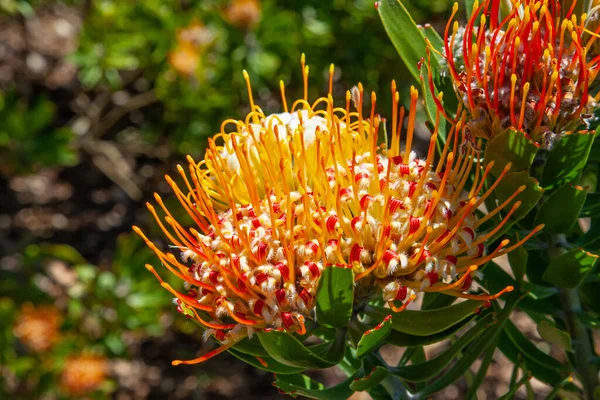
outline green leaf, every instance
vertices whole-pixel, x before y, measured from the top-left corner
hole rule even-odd
[[[472,346],[469,346],[460,359],[438,379],[430,383],[423,389],[414,395],[417,398],[425,398],[438,392],[451,384],[455,383],[471,366],[482,353],[491,346],[494,345],[505,321],[507,321],[509,316],[519,302],[519,297],[518,293],[513,293],[507,298],[504,308],[498,316],[498,323],[489,329],[476,339]]]
[[[538,149],[536,145],[522,133],[514,130],[509,129],[495,136],[487,143],[484,158],[486,166],[493,160],[495,162],[490,172],[496,177],[500,175],[505,167],[509,162],[512,164],[511,171],[514,172],[527,170],[533,161]]]
[[[546,189],[562,186],[568,183],[577,183],[586,164],[595,136],[595,132],[577,132],[563,137],[554,147],[550,152],[542,174],[541,185]]]
[[[592,146],[592,148],[588,157],[588,161],[591,162],[599,162],[600,160],[600,142],[594,142]]]
[[[596,279],[589,280],[589,283],[587,277],[585,282],[578,287],[579,294],[585,310],[591,313],[600,313],[600,291],[597,290],[598,286],[598,282],[600,281],[600,276],[596,275]],[[593,278],[593,275],[588,275],[588,278]],[[599,323],[600,325],[600,318]]]
[[[421,363],[392,368],[391,367],[390,372],[404,380],[412,382],[418,382],[427,380],[439,374],[462,350],[465,347],[490,327],[493,322],[493,314],[488,314],[477,323],[474,327],[470,329],[454,343],[451,347],[435,358]]]
[[[274,385],[284,392],[293,396],[300,395],[313,399],[332,400],[344,400],[351,396],[354,391],[349,387],[353,381],[353,376],[347,379],[338,385],[330,388],[327,388],[322,384],[304,375],[297,374],[295,375],[276,375]]]
[[[492,292],[498,292],[508,286],[517,286],[516,281],[494,261],[488,263],[483,270],[483,282],[485,287]],[[523,282],[521,288],[523,292],[527,293],[527,297],[522,300],[521,304],[529,298],[538,300],[539,299],[545,299],[554,295],[558,292],[557,289],[533,284],[530,282]]]
[[[86,264],[87,262],[83,256],[74,248],[68,245],[62,244],[40,244],[39,247],[38,256],[42,258],[53,258],[64,261],[71,264],[75,265],[80,264]]]
[[[541,337],[547,341],[563,349],[568,351],[572,351],[572,347],[571,338],[568,333],[564,331],[557,328],[555,324],[545,319],[543,319],[537,326],[537,330]]]
[[[440,308],[448,306],[455,302],[457,298],[456,297],[437,292],[426,292],[423,297],[422,308],[424,310]]]
[[[531,372],[533,376],[540,380],[553,386],[559,383],[562,379],[560,373],[555,370],[543,366],[538,363],[532,362],[528,359],[526,361],[527,370]],[[500,339],[498,343],[498,347],[503,354],[511,361],[515,364],[522,362],[522,360],[519,355],[519,350],[513,343],[506,332],[504,332],[500,335]]]
[[[595,146],[593,146],[590,154],[590,158],[588,158],[588,163],[585,167],[579,180],[578,185],[583,187],[588,193],[595,192],[598,186],[598,176],[600,173],[600,166],[596,163],[591,163],[590,160],[592,154],[595,150]]]
[[[586,192],[581,187],[573,186],[568,184],[559,188],[555,191],[543,202],[536,215],[535,220],[535,224],[545,224],[544,231],[554,233],[567,233],[574,225],[586,200]]]
[[[465,6],[466,19],[469,20],[474,10],[473,11],[474,4],[474,0],[463,0],[464,8]]]
[[[99,270],[96,266],[88,264],[78,265],[74,267],[76,273],[79,279],[83,282],[88,283],[95,279]]]
[[[518,328],[509,320],[505,322],[504,330],[512,342],[523,355],[532,362],[536,363],[544,367],[558,371],[567,371],[568,367],[540,350],[520,332]]]
[[[423,26],[418,26],[423,36],[428,39],[431,44],[434,48],[440,52],[443,52],[444,46],[444,42],[436,30],[430,24],[426,24]],[[435,52],[431,52],[431,56],[436,58],[439,62],[442,57]]]
[[[528,251],[527,271],[526,273],[528,281],[536,285],[543,286],[552,286],[545,282],[542,277],[550,261],[546,249],[540,250],[534,250]]]
[[[418,65],[420,61],[426,54],[426,44],[423,36],[409,12],[400,0],[383,0],[378,2],[378,11],[385,29],[392,42],[414,79],[418,82],[420,81],[420,73]]]
[[[245,339],[239,342],[231,348],[237,351],[253,356],[263,357],[267,357],[270,355],[266,351],[261,344],[259,340],[255,335],[251,338]]]
[[[497,400],[509,400],[514,398],[514,395],[521,386],[525,384],[531,379],[531,375],[529,374],[525,374],[520,380],[510,387],[509,391],[503,395]]]
[[[394,330],[412,335],[421,336],[427,336],[444,331],[468,317],[474,313],[483,305],[484,301],[468,300],[447,307],[431,310],[405,310],[399,313],[395,313],[391,310],[386,308],[371,306],[366,307],[365,311],[367,315],[380,321],[388,315],[393,315],[392,325]]]
[[[543,279],[549,283],[562,288],[574,288],[578,286],[589,272],[592,270],[599,256],[581,249],[575,248],[556,257],[551,258],[550,263],[543,275]]]
[[[338,327],[346,327],[351,319],[352,311],[354,286],[354,279],[352,269],[347,268],[329,267],[324,270],[318,285],[316,301],[316,311],[317,321],[320,325]]]
[[[231,348],[227,351],[237,358],[259,369],[274,373],[281,374],[294,374],[305,371],[308,368],[298,367],[293,367],[282,364],[278,362],[271,357],[265,356],[260,357],[263,362],[259,361],[258,356],[251,355]]]
[[[375,350],[379,345],[383,344],[383,340],[389,335],[392,329],[392,322],[391,320],[392,316],[388,316],[384,318],[382,322],[373,328],[366,331],[358,343],[357,348],[357,357],[361,358]]]
[[[585,202],[578,217],[583,218],[587,217],[594,218],[600,216],[600,193],[597,193],[588,193],[586,197]]]
[[[600,318],[597,317],[599,316],[593,316],[587,313],[580,313],[578,316],[582,323],[589,327],[593,329],[600,329]]]
[[[528,259],[528,253],[522,245],[516,249],[510,252],[508,255],[509,262],[515,278],[518,287],[522,286],[523,278],[526,272],[527,263]]]
[[[364,391],[368,390],[372,388],[378,384],[390,374],[387,368],[381,366],[377,366],[367,375],[363,377],[359,378],[355,378],[353,382],[350,384],[350,388],[354,391]]]
[[[425,31],[419,28],[406,8],[400,0],[383,0],[377,2],[379,15],[386,31],[402,60],[413,77],[419,83],[422,88],[426,114],[431,122],[435,123],[436,107],[433,95],[428,87],[427,76],[424,72],[425,65],[420,61],[426,57],[427,45],[424,38],[431,35],[431,40],[439,44],[440,38],[436,38],[433,34],[434,30]],[[433,70],[433,76],[438,76],[439,60],[435,54],[431,59],[431,67]],[[440,116],[439,129],[440,135],[444,135],[446,123],[444,118]]]
[[[318,354],[311,349],[305,346],[297,339],[289,333],[271,330],[273,331],[264,331],[257,334],[262,345],[271,357],[282,364],[294,367],[307,368],[328,368],[336,365],[343,359],[345,347],[344,332],[339,333],[337,338],[329,343],[324,354]]]
[[[513,194],[523,185],[526,186],[525,190],[517,195],[513,201],[506,207],[507,211],[516,201],[521,201],[521,205],[513,214],[511,218],[518,220],[526,216],[529,212],[537,203],[542,196],[543,191],[536,180],[530,176],[527,171],[523,171],[519,172],[513,172],[507,173],[497,187],[495,193],[500,204],[509,198]]]
[[[393,330],[386,339],[386,343],[396,346],[403,347],[407,347],[422,346],[440,342],[440,341],[449,337],[455,334],[475,318],[475,314],[471,316],[443,331],[429,336],[420,336],[412,335]]]
[[[585,234],[578,238],[575,244],[587,250],[595,252],[600,250],[600,218],[593,218],[591,221],[591,226],[589,230]]]
[[[361,369],[363,365],[362,361],[358,359],[356,349],[351,346],[347,346],[343,360],[338,364],[338,368],[344,373],[348,376],[354,375]]]
[[[488,347],[484,354],[482,358],[481,363],[476,373],[471,382],[468,382],[468,389],[465,395],[465,399],[472,399],[476,398],[476,394],[477,390],[486,378],[488,369],[494,357],[494,355],[497,345],[497,341]]]
[[[379,384],[381,385],[378,385],[373,388],[369,389],[368,393],[371,397],[374,400],[393,400],[388,391],[384,388],[383,384]]]

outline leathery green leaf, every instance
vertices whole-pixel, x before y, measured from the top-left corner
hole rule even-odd
[[[417,336],[427,336],[441,332],[449,328],[473,314],[483,305],[484,301],[469,300],[455,304],[442,308],[430,310],[405,310],[399,313],[395,313],[391,310],[386,308],[371,306],[366,307],[365,312],[371,317],[380,320],[389,315],[393,315],[392,324],[393,329],[397,331]]]
[[[525,364],[527,368],[533,375],[535,377],[541,381],[553,385],[557,384],[563,379],[558,371],[543,366],[538,363],[532,362],[527,358]],[[498,343],[498,347],[505,356],[515,364],[522,362],[519,356],[519,350],[513,343],[506,332],[503,332]]]
[[[587,217],[594,218],[600,216],[600,193],[593,192],[595,193],[588,193],[586,197],[585,202],[578,217],[583,218]]]
[[[441,293],[433,292],[426,292],[423,297],[422,308],[423,310],[440,308],[448,306],[455,302],[457,298],[452,296]]]
[[[521,205],[513,214],[511,219],[518,220],[526,216],[529,212],[537,203],[542,196],[543,192],[536,179],[532,178],[527,171],[521,171],[519,172],[511,172],[507,173],[497,187],[495,193],[499,203],[502,203],[517,191],[521,186],[525,185],[525,190],[517,195],[513,201],[507,206],[506,211],[516,202],[520,201]]]
[[[377,8],[384,27],[397,51],[416,81],[419,81],[420,72],[418,66],[421,58],[425,57],[426,51],[426,43],[423,35],[403,3],[399,0],[382,0],[377,2],[378,6]],[[432,58],[432,63],[436,60]]]
[[[320,325],[338,327],[346,327],[350,320],[352,312],[353,298],[353,289],[354,279],[352,270],[348,268],[330,267],[324,270],[320,279],[317,291],[316,302],[316,309],[317,321]]]
[[[486,165],[493,160],[494,164],[491,171],[494,176],[499,176],[508,163],[512,163],[511,171],[515,172],[518,171],[527,170],[533,161],[538,149],[536,145],[521,132],[509,129],[495,136],[487,143],[484,158]]]
[[[386,343],[396,346],[405,347],[423,346],[426,345],[436,343],[453,335],[475,318],[475,315],[472,315],[462,321],[443,331],[429,336],[420,336],[412,335],[393,330],[386,339]]]
[[[451,347],[435,358],[418,364],[413,364],[399,367],[391,368],[390,372],[404,380],[412,382],[418,382],[427,380],[435,376],[441,372],[461,351],[465,347],[486,330],[493,324],[493,314],[488,314],[477,323],[474,327],[470,329],[454,343],[451,346]]]
[[[276,375],[274,385],[284,392],[294,397],[298,395],[304,396],[312,399],[327,400],[344,400],[351,396],[353,391],[350,387],[353,377],[347,379],[338,385],[327,389],[323,384],[312,379],[305,375],[297,374],[295,375]]]
[[[587,250],[594,251],[592,252],[600,251],[600,218],[592,218],[591,222],[591,226],[589,230],[584,234],[578,238],[575,244]]]
[[[389,335],[392,329],[392,323],[391,318],[393,316],[389,315],[384,318],[382,322],[373,328],[366,331],[358,343],[357,348],[357,357],[361,358],[362,357],[368,354],[378,347],[379,345],[383,344],[383,340]]]
[[[350,388],[354,391],[364,391],[368,390],[372,388],[378,384],[390,374],[387,368],[381,366],[377,366],[367,375],[363,377],[357,378],[350,384]]]
[[[450,368],[436,380],[430,383],[424,388],[414,395],[417,398],[425,398],[438,392],[454,382],[467,371],[476,359],[487,349],[496,342],[502,326],[518,303],[520,298],[518,293],[512,293],[506,300],[504,307],[498,316],[498,323],[487,330],[475,340],[473,344],[467,348],[462,357]]]
[[[535,224],[545,224],[544,231],[554,233],[566,233],[573,227],[578,217],[586,199],[586,192],[581,187],[568,184],[559,188],[555,191],[546,199],[537,212],[535,219]]]
[[[518,287],[522,286],[523,278],[526,272],[527,263],[528,259],[528,253],[522,245],[508,254],[509,262],[517,283]]]
[[[548,253],[545,249],[537,249],[528,251],[528,256],[526,273],[528,281],[536,285],[543,286],[552,286],[545,282],[542,277],[550,261]]]
[[[484,274],[483,283],[486,288],[492,292],[497,292],[508,286],[517,286],[516,281],[505,271],[498,265],[492,261],[486,265],[483,274]],[[523,306],[529,299],[533,300],[546,299],[558,293],[558,289],[537,285],[530,282],[522,282],[521,288],[523,292],[527,293],[526,297],[521,300],[520,305]]]
[[[577,183],[586,164],[594,141],[595,132],[577,132],[565,136],[550,150],[548,158],[542,174],[541,184],[545,189],[559,187],[569,183]]]
[[[348,376],[354,375],[362,368],[363,364],[361,360],[359,360],[356,354],[356,350],[351,345],[346,347],[345,355],[342,361],[338,364],[338,368]]]
[[[463,0],[464,7],[465,9],[466,19],[469,20],[473,12],[474,0]]]
[[[443,52],[444,43],[443,40],[435,29],[429,24],[425,24],[424,26],[418,26],[420,30],[424,37],[428,39],[433,47],[439,52]],[[431,56],[436,58],[438,61],[441,60],[441,56],[435,52],[432,52]]]
[[[274,373],[281,374],[294,374],[305,371],[308,368],[300,367],[293,367],[282,364],[270,357],[261,357],[255,356],[235,350],[231,347],[228,351],[237,358],[259,369]]]
[[[563,349],[568,351],[572,351],[572,345],[571,338],[568,333],[564,331],[557,328],[555,324],[545,319],[537,325],[537,330],[541,337],[549,342],[558,346]]]
[[[476,373],[470,382],[468,380],[468,389],[465,395],[465,398],[470,399],[476,398],[476,392],[477,390],[485,379],[486,378],[488,369],[494,357],[493,358],[497,345],[497,338],[486,350],[485,350],[481,360],[481,363]]]
[[[559,287],[566,288],[574,288],[578,286],[589,272],[592,270],[599,256],[579,248],[575,248],[556,257],[551,258],[550,263],[544,273],[543,276],[544,281]]]
[[[600,275],[595,270],[591,276],[587,276],[592,279],[586,279],[584,283],[578,288],[581,300],[587,312],[592,313],[600,314],[600,292],[597,290],[600,279]],[[600,319],[599,317],[598,325],[600,325]]]
[[[510,339],[523,355],[528,358],[531,362],[536,363],[544,367],[558,371],[566,371],[568,367],[540,350],[520,332],[518,328],[509,320],[505,322],[504,330]]]
[[[317,354],[314,350],[303,345],[300,341],[290,334],[285,332],[272,330],[273,331],[261,332],[257,334],[262,345],[272,358],[285,365],[302,368],[328,368],[336,365],[344,358],[345,344],[344,335],[346,331],[341,331],[328,347],[324,348],[323,354]]]
[[[583,187],[588,193],[596,192],[598,185],[598,176],[600,173],[600,166],[596,163],[589,162],[592,154],[594,151],[594,146],[590,152],[590,156],[588,159],[588,163],[585,167],[578,182],[578,185]]]
[[[248,354],[254,356],[263,357],[267,357],[269,356],[261,344],[259,340],[255,335],[250,339],[245,339],[239,342],[231,348],[242,353]]]
[[[426,68],[420,61],[426,57],[427,45],[425,39],[426,38],[439,44],[439,36],[436,38],[433,30],[427,31],[418,27],[401,0],[382,0],[377,2],[379,15],[386,31],[401,58],[414,78],[422,87],[426,113],[432,124],[435,120],[436,105],[433,96],[434,96],[428,88],[427,76],[422,69]],[[434,71],[433,76],[438,76],[439,60],[434,54],[431,58],[431,66]],[[439,128],[440,132],[445,132],[445,119],[440,117],[440,123]]]

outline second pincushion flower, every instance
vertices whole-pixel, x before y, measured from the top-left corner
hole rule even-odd
[[[567,134],[587,123],[596,107],[596,99],[589,95],[589,87],[598,73],[600,57],[589,59],[586,55],[590,36],[584,33],[586,15],[578,17],[573,14],[573,7],[569,10],[561,10],[560,3],[543,0],[513,2],[508,14],[501,20],[499,0],[486,0],[474,5],[472,16],[463,28],[456,21],[450,34],[454,14],[458,8],[457,4],[445,30],[445,47],[443,52],[455,89],[472,118],[466,125],[474,136],[489,139],[510,127],[520,130],[544,147],[549,147],[562,135]]]

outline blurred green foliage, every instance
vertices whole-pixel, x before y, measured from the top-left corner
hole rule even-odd
[[[404,67],[398,63],[395,51],[387,39],[370,0],[322,2],[318,1],[286,2],[265,1],[256,5],[259,16],[254,25],[248,27],[227,18],[229,1],[211,1],[193,2],[149,0],[142,2],[98,1],[92,9],[80,37],[80,48],[72,58],[80,68],[80,81],[89,88],[105,82],[115,89],[123,86],[120,71],[141,70],[155,92],[164,111],[143,127],[147,140],[160,137],[166,130],[172,148],[182,152],[202,148],[207,136],[219,131],[221,121],[228,117],[239,116],[242,108],[247,108],[245,85],[241,72],[244,68],[249,72],[260,103],[273,110],[279,109],[278,79],[292,85],[288,96],[299,95],[301,85],[299,61],[301,52],[306,53],[311,67],[311,97],[324,93],[328,65],[333,62],[341,71],[339,95],[361,80],[368,90],[377,90],[385,102],[389,102],[389,81],[400,76]],[[197,45],[195,50],[198,59],[192,75],[179,74],[175,64],[166,62],[181,43],[176,32],[197,24]],[[450,2],[438,1],[438,9],[444,12]],[[400,81],[405,86],[410,82]]]
[[[38,97],[31,102],[12,91],[5,94],[0,93],[0,118],[3,122],[0,128],[0,157],[2,161],[0,171],[9,176],[17,174],[31,173],[36,167],[71,166],[77,163],[77,156],[73,144],[73,135],[70,129],[66,127],[60,127],[56,128],[52,126],[56,109],[55,105],[43,96]]]

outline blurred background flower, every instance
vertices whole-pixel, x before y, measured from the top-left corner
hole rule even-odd
[[[66,393],[71,396],[82,396],[88,394],[96,389],[104,382],[106,373],[106,359],[102,357],[90,355],[80,355],[82,356],[72,357],[67,360],[63,368],[61,375],[61,386]]]
[[[22,306],[14,327],[14,334],[22,343],[36,352],[47,351],[55,344],[59,337],[59,330],[62,318],[58,311],[55,307],[46,305],[35,307],[30,303],[25,303]]]

